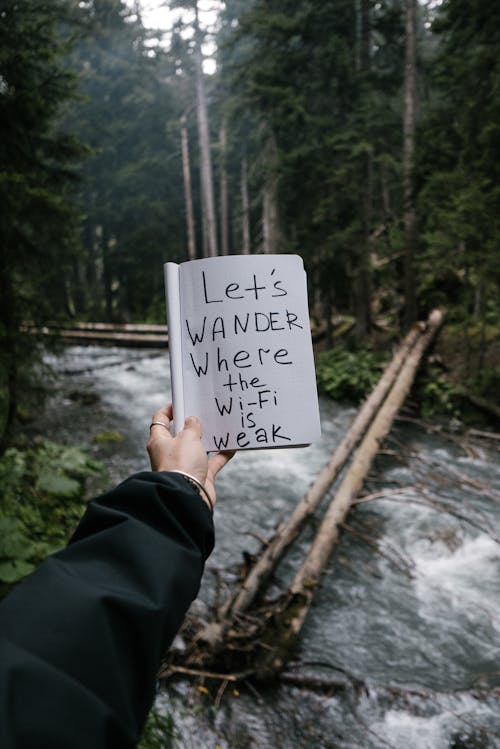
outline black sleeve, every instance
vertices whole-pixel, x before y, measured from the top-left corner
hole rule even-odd
[[[91,502],[67,548],[49,558],[0,604],[0,748],[5,749],[128,749],[134,747],[154,698],[156,676],[162,655],[171,642],[199,588],[204,563],[214,544],[211,512],[193,488],[178,474],[145,472],[136,475],[103,496]]]

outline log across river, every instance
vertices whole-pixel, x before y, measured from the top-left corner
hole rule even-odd
[[[228,655],[223,660],[225,679],[208,671],[201,681],[169,681],[158,697],[158,706],[173,713],[180,748],[203,747],[277,749],[312,747],[443,749],[500,747],[499,663],[497,642],[500,634],[500,473],[497,442],[481,434],[464,437],[427,432],[405,421],[397,421],[382,446],[347,519],[342,520],[337,548],[325,568],[311,606],[278,681],[235,680]],[[220,478],[216,516],[217,546],[208,562],[200,596],[191,613],[192,632],[203,631],[230,607],[260,552],[323,474],[324,484],[332,483],[331,492],[276,567],[268,574],[266,595],[252,597],[255,608],[235,617],[244,631],[253,617],[256,629],[265,621],[273,622],[273,606],[292,588],[297,574],[347,474],[333,480],[327,470],[356,416],[355,410],[321,399],[323,439],[307,449],[239,453]],[[148,465],[144,447],[150,414],[169,398],[168,363],[165,351],[70,347],[51,363],[61,372],[59,389],[34,427],[60,441],[87,443],[106,462],[113,482]],[[175,641],[175,662],[188,670],[198,670],[189,660],[195,649],[188,630]],[[98,447],[93,440],[101,431],[122,431],[123,442]],[[260,647],[265,652],[270,644],[265,637]]]

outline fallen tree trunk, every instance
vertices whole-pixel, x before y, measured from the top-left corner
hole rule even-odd
[[[306,558],[285,596],[279,612],[273,619],[269,634],[264,639],[266,650],[256,667],[259,675],[266,676],[281,669],[303,625],[322,575],[339,537],[340,527],[361,488],[382,441],[390,430],[393,422],[411,387],[422,356],[441,324],[443,316],[439,310],[434,310],[429,317],[425,333],[421,336],[408,355],[386,400],[374,419],[338,489],[324,517]]]
[[[465,389],[462,389],[462,394],[469,402],[477,408],[498,421],[500,421],[500,407],[481,397],[476,395]]]
[[[201,634],[200,638],[210,643],[215,649],[236,619],[242,615],[250,606],[281,558],[300,532],[309,518],[315,511],[339,474],[356,444],[365,432],[388,392],[409,353],[423,332],[423,325],[415,325],[406,336],[372,392],[361,408],[348,431],[319,475],[295,509],[290,517],[281,523],[236,593],[222,609],[219,613],[219,621],[209,624]]]

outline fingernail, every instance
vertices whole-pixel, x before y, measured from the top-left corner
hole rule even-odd
[[[197,417],[193,416],[188,416],[185,420],[184,427],[187,428],[194,425],[198,421]]]

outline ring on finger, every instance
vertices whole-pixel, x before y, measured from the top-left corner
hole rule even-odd
[[[159,425],[157,426],[162,426],[168,430],[169,430],[169,424],[166,424],[162,422],[156,421],[152,421],[149,427],[150,431],[152,427],[152,426]]]

